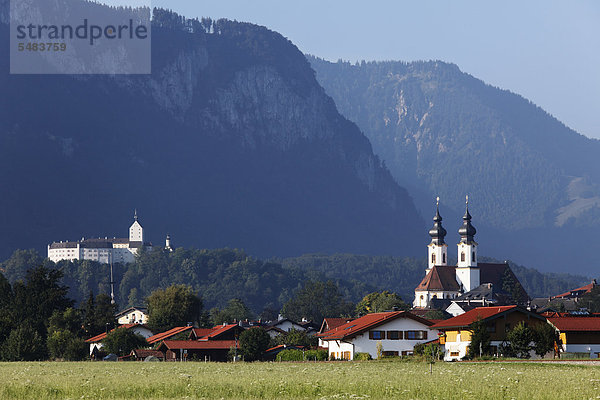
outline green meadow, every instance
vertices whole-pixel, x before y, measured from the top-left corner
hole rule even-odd
[[[208,363],[80,362],[0,363],[0,399],[246,399],[266,398],[299,399],[502,399],[600,399],[600,367],[588,365],[568,365],[525,363],[436,363],[430,375],[428,363],[392,361],[370,361],[366,362],[293,363]]]

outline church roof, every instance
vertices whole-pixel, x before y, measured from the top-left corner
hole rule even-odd
[[[508,264],[496,263],[478,263],[480,274],[480,283],[483,285],[470,292],[465,293],[462,297],[467,301],[467,297],[475,297],[482,294],[482,291],[488,290],[493,291],[494,295],[493,297],[498,298],[498,294],[506,294],[512,297],[512,293],[506,293],[503,283],[504,277],[507,269],[514,283],[520,283],[518,279],[511,270]],[[415,291],[459,291],[460,287],[456,279],[456,266],[434,266],[426,276],[416,288]],[[521,284],[519,288],[521,298],[525,300],[529,298]],[[492,284],[491,288],[483,287],[486,284]]]
[[[458,291],[460,287],[456,279],[456,267],[452,266],[434,266],[414,291]]]

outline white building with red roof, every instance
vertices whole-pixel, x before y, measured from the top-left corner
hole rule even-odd
[[[560,338],[560,351],[570,353],[582,353],[589,354],[590,358],[600,358],[600,315],[596,314],[588,315],[580,315],[558,314],[547,317],[548,322],[555,328]]]
[[[414,315],[406,311],[393,311],[389,312],[373,313],[345,323],[323,333],[317,335],[321,341],[326,342],[330,359],[339,359],[352,360],[357,353],[367,353],[376,359],[378,343],[382,346],[383,355],[390,356],[408,355],[412,354],[415,345],[438,339],[438,331],[430,328],[433,322]]]
[[[116,328],[112,329],[111,332],[117,329],[128,329],[141,336],[148,340],[153,334],[146,326],[141,324],[134,323],[132,324],[127,324],[121,325]],[[100,334],[86,340],[85,342],[89,344],[89,350],[91,355],[101,350],[103,346],[103,342],[108,333],[104,332]]]

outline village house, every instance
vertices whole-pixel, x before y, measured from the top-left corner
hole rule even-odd
[[[271,327],[276,328],[284,332],[288,332],[292,330],[293,329],[303,331],[307,329],[300,323],[298,323],[287,318],[282,318],[284,317],[279,316],[278,320],[273,322],[268,325],[268,327]]]
[[[328,348],[329,342],[323,340],[320,335],[328,331],[330,331],[353,320],[352,318],[324,318],[320,328],[317,335],[318,339],[318,347],[326,349]]]
[[[146,339],[150,338],[153,334],[146,326],[139,324],[124,324],[126,325],[121,325],[116,328],[111,330],[111,332],[117,329],[126,329],[130,330],[134,333],[140,335]],[[90,347],[89,348],[90,355],[92,356],[100,353],[103,346],[102,341],[107,337],[107,333],[105,332],[86,340]]]
[[[472,333],[470,327],[476,320],[481,320],[485,323],[491,339],[492,354],[498,354],[501,344],[506,341],[507,333],[521,322],[523,322],[529,326],[537,324],[546,323],[546,319],[542,316],[515,305],[507,306],[479,307],[447,320],[440,321],[431,327],[444,333],[440,338],[440,344],[444,344],[444,361],[453,361],[462,359],[467,355],[471,340]]]
[[[554,327],[559,335],[560,341],[560,351],[563,353],[584,354],[590,358],[600,358],[600,315],[596,314],[589,315],[571,315],[563,313],[555,313],[547,317],[547,321]]]
[[[163,340],[172,339],[176,337],[181,338],[189,334],[187,332],[192,330],[194,326],[184,326],[182,327],[176,327],[168,330],[164,332],[159,333],[148,338],[147,339],[148,344],[153,345]]]
[[[117,322],[122,325],[127,324],[146,324],[148,320],[148,312],[147,308],[143,307],[130,307],[116,314]]]
[[[238,340],[239,336],[245,329],[238,324],[225,324],[215,326],[212,328],[191,328],[188,340],[162,340],[157,349],[163,353],[165,361],[177,361],[194,359],[198,360],[215,361],[227,361],[230,349],[239,349],[239,345]],[[176,334],[185,333],[184,329]]]
[[[380,343],[383,356],[412,355],[415,345],[438,339],[438,330],[431,328],[433,322],[414,315],[406,311],[392,311],[390,312],[372,313],[340,325],[333,329],[317,335],[325,344],[328,349],[330,359],[337,359],[352,360],[357,353],[369,353],[373,359],[378,356],[377,348]]]

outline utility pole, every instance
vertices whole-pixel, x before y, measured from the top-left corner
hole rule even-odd
[[[112,251],[108,254],[110,254],[110,275],[111,295],[111,304],[115,304],[114,293],[114,288],[113,269],[113,256]]]

